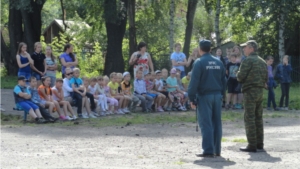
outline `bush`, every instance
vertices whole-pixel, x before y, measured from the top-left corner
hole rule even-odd
[[[7,75],[7,68],[6,70],[5,66],[1,66],[0,69],[0,73],[1,77],[3,77]]]
[[[86,50],[85,49],[88,45],[85,44],[80,42],[85,40],[80,40],[74,37],[72,38],[77,40],[71,40],[69,43],[73,45],[73,51],[76,56],[78,60],[78,67],[80,68],[82,77],[83,76],[90,77],[96,77],[100,75],[103,72],[104,68],[104,60],[103,55],[101,51],[101,47],[99,43],[97,42],[92,43],[94,44],[89,44],[89,46],[92,46],[92,49]],[[65,34],[61,33],[60,32],[60,37],[54,37],[51,44],[49,45],[52,47],[53,55],[56,57],[58,66],[57,77],[61,77],[61,64],[59,60],[59,56],[64,52],[63,49],[64,45],[68,42],[68,38]],[[43,37],[41,37],[41,41],[44,49],[46,48],[47,44],[44,42]]]

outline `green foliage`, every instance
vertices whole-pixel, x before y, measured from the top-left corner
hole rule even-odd
[[[212,40],[212,36],[211,36],[214,31],[214,16],[215,16],[214,12],[208,13],[203,6],[197,7],[194,21],[194,33],[193,31],[195,41],[198,43],[199,39],[203,39],[203,38]]]
[[[103,55],[100,49],[101,49],[100,44],[97,42],[96,42],[93,47],[94,49],[93,53],[87,53],[83,52],[81,53],[81,57],[77,57],[79,62],[79,66],[81,70],[81,74],[84,76],[89,77],[96,77],[98,76],[103,72],[104,68],[104,60]]]
[[[41,13],[42,19],[42,33],[50,23],[55,19],[61,19],[62,17],[62,12],[60,4],[60,0],[47,0],[44,5]],[[73,2],[74,1],[70,1],[68,2]],[[71,10],[67,12],[71,12]],[[66,3],[68,4],[70,3]]]
[[[7,75],[7,69],[3,66],[1,66],[0,69],[0,76],[3,77]]]
[[[13,89],[14,87],[17,83],[17,76],[1,76],[1,89]]]
[[[5,26],[8,26],[9,10],[9,5],[8,0],[1,0],[1,19],[0,26],[1,28]]]

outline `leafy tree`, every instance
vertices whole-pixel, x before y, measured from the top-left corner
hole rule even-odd
[[[192,36],[194,21],[194,17],[196,10],[198,2],[198,0],[188,0],[188,4],[186,16],[186,20],[187,24],[186,23],[185,36],[184,43],[183,54],[184,52],[186,56],[189,56],[191,40]]]
[[[5,43],[0,45],[4,52],[0,52],[3,58],[4,64],[8,72],[8,75],[16,75],[18,70],[16,59],[16,54],[17,48],[19,43],[23,41],[27,44],[28,48],[27,49],[29,53],[33,52],[34,48],[33,46],[35,42],[40,41],[41,29],[42,24],[41,17],[41,11],[46,0],[10,0],[9,3],[9,21],[8,19],[9,37],[10,40],[9,47]],[[1,39],[3,39],[3,35],[1,33]],[[4,41],[1,40],[2,44]]]

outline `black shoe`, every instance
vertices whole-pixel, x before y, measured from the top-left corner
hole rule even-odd
[[[220,157],[222,155],[219,154],[215,154],[216,157]]]
[[[262,147],[264,146],[257,146],[257,152],[266,152],[266,150]]]
[[[214,155],[212,154],[206,154],[199,153],[195,154],[197,157],[203,157],[214,158]]]
[[[257,152],[257,149],[255,148],[251,148],[247,146],[248,147],[240,147],[240,151],[247,152]]]
[[[51,117],[53,118],[49,119],[50,122],[54,123],[58,120],[60,119],[58,118]]]
[[[83,118],[82,114],[78,114],[78,118]]]
[[[36,123],[39,124],[43,124],[47,122],[42,118],[38,118],[37,120],[36,118]]]

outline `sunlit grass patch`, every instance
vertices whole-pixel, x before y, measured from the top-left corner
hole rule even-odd
[[[240,138],[235,138],[237,139],[233,139],[232,142],[242,143],[246,143],[247,141],[247,140]]]

